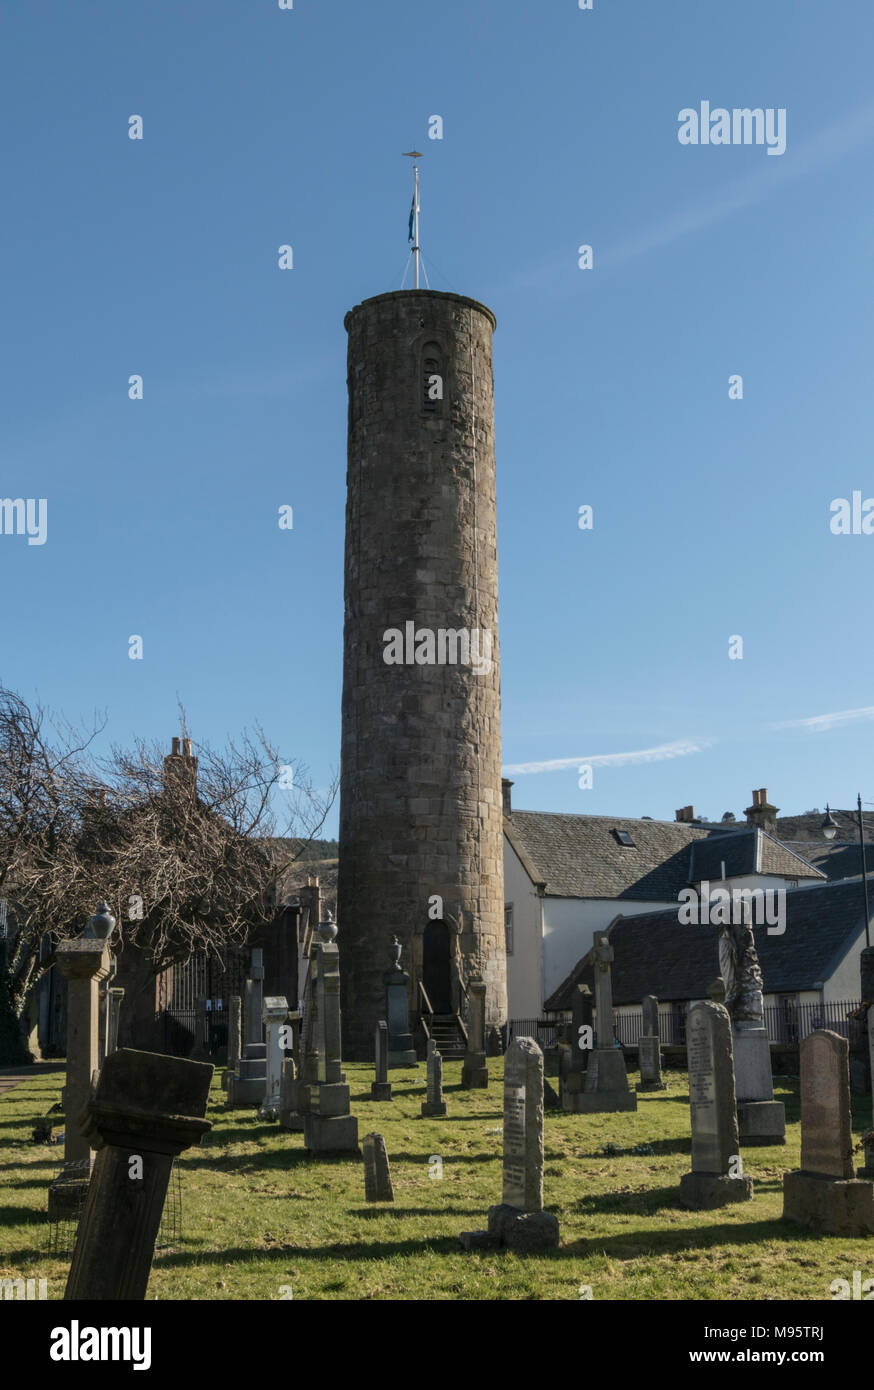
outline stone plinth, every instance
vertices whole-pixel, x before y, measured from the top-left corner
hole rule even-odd
[[[67,982],[67,1048],[65,1098],[65,1164],[93,1162],[90,1145],[80,1128],[79,1120],[90,1098],[92,1077],[99,1067],[99,1016],[98,993],[99,983],[108,976],[110,969],[110,951],[106,940],[82,938],[60,942],[56,949],[56,964]]]
[[[318,1079],[306,1085],[306,1099],[300,1107],[304,1114],[304,1145],[312,1152],[358,1152],[357,1118],[349,1114],[349,1088],[342,1078],[339,950],[333,940],[318,942],[313,968],[313,994],[316,1004],[315,1058]],[[304,1087],[298,1086],[299,1103]]]
[[[577,1113],[600,1113],[617,1111],[633,1111],[637,1109],[637,1095],[629,1089],[624,1057],[620,1048],[594,1048],[590,1055],[583,1091],[574,1091],[568,1088],[563,1102],[565,1110]]]
[[[661,1065],[660,1040],[658,1036],[641,1035],[638,1044],[639,1066],[641,1079],[637,1086],[637,1091],[658,1091],[666,1089],[666,1083],[662,1080]]]
[[[770,1047],[767,1031],[764,1027],[749,1027],[742,1023],[735,1026],[733,1040],[737,1110],[740,1143],[749,1145],[785,1144],[785,1106],[774,1099]]]
[[[122,1049],[107,1058],[93,1099],[89,1101],[83,1120],[88,1138],[100,1146],[80,1223],[65,1293],[65,1300],[144,1300],[173,1159],[184,1149],[199,1142],[212,1125],[204,1118],[214,1067],[178,1058]]]
[[[692,1171],[682,1176],[680,1186],[680,1202],[689,1209],[707,1209],[752,1199],[753,1181],[743,1175],[739,1151],[732,1052],[731,1019],[725,1007],[719,1004],[699,1002],[690,1008],[687,1018],[687,1039],[692,1139]]]

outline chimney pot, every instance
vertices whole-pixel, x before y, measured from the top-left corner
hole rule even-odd
[[[172,740],[171,756],[180,756],[180,737],[173,737]]]
[[[190,759],[192,755],[192,740],[189,738],[185,738],[182,745],[183,755],[186,759]]]
[[[512,815],[511,794],[511,789],[514,783],[508,779],[502,778],[501,787],[502,785],[502,799],[503,815],[508,816]]]

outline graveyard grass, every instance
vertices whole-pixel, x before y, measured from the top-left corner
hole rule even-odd
[[[183,1235],[179,1247],[157,1253],[147,1296],[164,1300],[385,1299],[389,1300],[580,1299],[582,1286],[591,1286],[593,1300],[830,1299],[829,1284],[871,1263],[869,1241],[811,1235],[781,1221],[783,1170],[800,1163],[798,1078],[775,1078],[775,1095],[787,1104],[787,1145],[743,1150],[745,1170],[755,1181],[754,1201],[713,1212],[686,1212],[677,1203],[679,1178],[691,1166],[687,1074],[667,1071],[668,1092],[640,1095],[637,1113],[575,1116],[548,1109],[545,1121],[545,1203],[560,1219],[562,1247],[549,1255],[464,1254],[457,1245],[458,1232],[484,1228],[488,1206],[501,1200],[502,1059],[491,1059],[489,1091],[462,1091],[460,1062],[444,1063],[446,1119],[421,1119],[426,1070],[389,1072],[396,1100],[381,1104],[369,1100],[372,1066],[345,1064],[361,1139],[372,1129],[385,1135],[396,1197],[393,1204],[365,1204],[362,1161],[351,1158],[309,1159],[301,1136],[257,1120],[254,1110],[227,1110],[216,1073],[208,1115],[215,1125],[203,1144],[180,1157]],[[59,1096],[63,1073],[44,1074],[35,1073],[0,1099],[3,1193],[0,1205],[0,1277],[47,1278],[49,1299],[63,1296],[68,1261],[46,1255],[46,1187],[61,1161],[61,1148],[30,1142],[31,1128]],[[854,1143],[858,1149],[871,1098],[854,1096]],[[443,1178],[428,1176],[432,1155],[443,1159]],[[634,1145],[651,1145],[653,1153],[629,1153]],[[602,1153],[604,1145],[617,1145],[622,1153]]]

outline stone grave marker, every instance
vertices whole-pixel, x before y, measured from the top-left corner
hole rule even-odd
[[[564,1107],[578,1113],[596,1113],[631,1110],[637,1110],[637,1095],[629,1089],[623,1051],[614,1045],[611,970],[614,953],[606,937],[601,937],[592,950],[595,969],[596,1046],[591,1052],[586,1072],[584,1089],[570,1096],[571,1104]]]
[[[711,1209],[753,1198],[752,1179],[743,1176],[739,1148],[733,1072],[731,1019],[724,1005],[708,1002],[692,1004],[687,1016],[687,1043],[692,1139],[692,1171],[683,1175],[680,1184],[680,1202],[689,1209]]]
[[[543,1209],[543,1176],[544,1158],[543,1135],[543,1053],[533,1038],[514,1038],[505,1055],[502,1191],[502,1202],[489,1210],[487,1231],[463,1232],[459,1240],[466,1251],[502,1247],[532,1252],[554,1249],[559,1245],[558,1218]]]
[[[393,1201],[394,1197],[389,1164],[384,1137],[377,1133],[368,1133],[363,1140],[363,1150],[365,1181],[365,1199],[370,1202]]]
[[[345,1082],[342,1070],[339,952],[334,939],[326,940],[320,924],[321,939],[317,945],[314,975],[317,1028],[315,1041],[318,1071],[318,1080],[307,1087],[308,1107],[304,1117],[304,1143],[307,1150],[313,1152],[358,1152],[358,1121],[350,1112],[349,1086]],[[331,921],[330,925],[336,937],[336,927]]]
[[[385,1021],[381,1020],[376,1023],[374,1035],[375,1079],[371,1084],[371,1099],[378,1101],[392,1101],[391,1083],[388,1078],[388,1027]]]
[[[80,1223],[65,1292],[65,1300],[144,1300],[174,1156],[198,1142],[212,1126],[204,1117],[214,1067],[189,1060],[121,1048],[108,1057],[84,1116],[86,1135],[100,1146]]]
[[[467,1089],[487,1089],[489,1081],[488,1067],[486,1051],[486,1027],[485,1023],[486,1003],[486,984],[479,976],[470,979],[468,983],[469,1015],[468,1040],[462,1070],[462,1086]]]
[[[446,1115],[446,1105],[443,1097],[442,1080],[442,1056],[433,1043],[433,1040],[429,1040],[427,1063],[427,1099],[421,1103],[421,1117],[441,1117]]]
[[[403,946],[395,935],[391,940],[390,969],[383,974],[386,998],[386,1015],[389,1038],[388,1068],[407,1068],[416,1066],[417,1060],[409,1025],[409,975],[401,969],[400,960]]]
[[[244,1107],[259,1106],[265,1098],[267,1079],[267,1046],[262,1040],[262,1006],[264,970],[263,963],[263,948],[253,948],[251,954],[250,979],[246,981],[245,993],[246,1007],[243,1020],[245,1042],[242,1055],[238,1060],[234,1071],[229,1078],[227,1090],[228,1097],[227,1104],[231,1107]]]
[[[577,984],[572,991],[571,1004],[572,1018],[566,1043],[559,1045],[559,1089],[562,1108],[570,1113],[575,1109],[573,1097],[585,1089],[585,1076],[592,1047],[586,1045],[586,1039],[592,1040],[594,1031],[593,1003],[591,991],[587,985]]]
[[[642,1020],[643,1028],[638,1044],[639,1066],[641,1079],[637,1086],[637,1091],[653,1091],[667,1089],[661,1075],[661,1061],[658,999],[652,995],[646,995],[642,1003]]]
[[[278,1122],[281,1129],[291,1132],[304,1132],[304,1117],[298,1112],[297,1069],[293,1057],[286,1057],[282,1064],[280,1080],[280,1095],[278,1115]]]
[[[288,1014],[288,1004],[286,996],[268,996],[263,999],[262,1014],[266,1037],[266,1078],[265,1097],[259,1110],[259,1118],[277,1117],[280,1103],[280,1085],[282,1064],[284,1059],[284,1049],[282,1045],[283,1029],[286,1025]]]
[[[860,1236],[874,1233],[874,1182],[854,1176],[852,1153],[853,1142],[850,1101],[849,1046],[847,1039],[829,1030],[817,1030],[803,1039],[800,1045],[801,1089],[801,1169],[783,1173],[784,1218],[826,1235]]]

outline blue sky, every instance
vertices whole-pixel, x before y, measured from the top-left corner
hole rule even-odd
[[[868,616],[874,537],[830,534],[831,499],[872,495],[873,12],[865,3],[596,0],[590,13],[571,0],[452,0],[416,7],[398,0],[296,0],[291,12],[271,0],[154,0],[138,6],[50,1],[5,9],[0,57],[4,179],[0,495],[48,499],[47,544],[0,535],[0,679],[73,717],[107,709],[106,739],[171,738],[181,698],[195,738],[217,742],[254,720],[323,784],[339,760],[345,450],[345,311],[363,298],[399,287],[407,253],[411,145],[422,149],[422,243],[433,286],[478,297],[494,309],[504,758],[509,768],[564,762],[563,768],[513,773],[516,806],[666,818],[687,802],[712,819],[744,808],[758,785],[787,813],[874,797],[869,769],[874,711]],[[677,113],[704,100],[714,106],[787,108],[787,152],[775,158],[760,146],[680,146]],[[592,790],[578,789],[576,760],[595,759]],[[294,246],[294,270],[277,269],[278,246]],[[578,530],[579,505],[594,506],[594,530]],[[130,374],[144,376],[144,400],[128,400]],[[280,505],[294,506],[294,531],[278,530]],[[581,243],[594,246],[594,270],[576,266]],[[742,373],[744,399],[728,400],[730,374]],[[444,117],[444,140],[428,140],[430,115]],[[143,636],[143,661],[128,659],[129,635]],[[143,141],[128,140],[130,115],[143,116]],[[744,637],[743,660],[727,658],[733,634]]]

